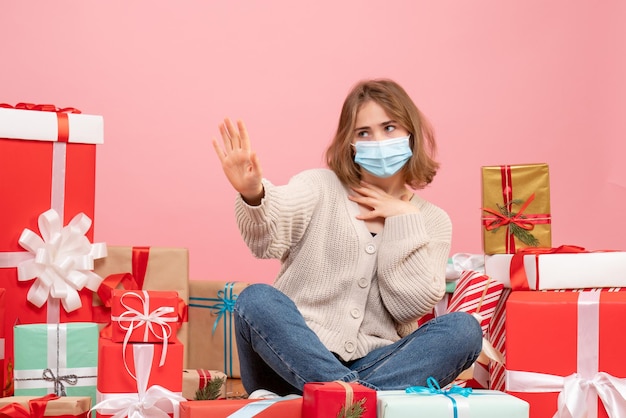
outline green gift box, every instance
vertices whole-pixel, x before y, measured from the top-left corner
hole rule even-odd
[[[96,404],[96,391],[99,329],[97,323],[86,323],[77,322],[57,324],[34,324],[18,325],[14,327],[14,348],[15,356],[14,383],[16,396],[42,396],[50,393],[54,393],[60,396],[87,396],[92,398],[92,404]]]

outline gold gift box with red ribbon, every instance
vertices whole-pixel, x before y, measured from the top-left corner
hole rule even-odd
[[[518,249],[528,247],[551,247],[551,223],[549,169],[547,163],[535,164],[488,166],[482,166],[482,215],[483,249],[485,254],[514,254]]]

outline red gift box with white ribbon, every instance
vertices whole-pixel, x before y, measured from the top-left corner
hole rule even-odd
[[[112,293],[111,306],[111,338],[113,342],[141,342],[164,343],[176,341],[176,332],[180,323],[179,312],[179,297],[176,291],[166,291],[126,290],[115,289]]]
[[[570,291],[553,292],[521,291],[511,293],[506,304],[506,392],[531,403],[530,418],[541,418],[555,416],[564,417],[568,416],[592,418],[626,416],[626,363],[624,359],[624,340],[621,332],[626,314],[626,293],[607,289],[574,292]]]
[[[167,345],[150,343],[132,343],[128,344],[116,343],[106,338],[99,338],[99,354],[97,384],[97,404],[92,408],[97,412],[96,417],[106,417],[115,415],[126,416],[135,411],[149,411],[152,415],[146,416],[161,416],[165,413],[171,416],[178,416],[180,402],[187,401],[182,395],[182,374],[183,348],[181,343],[176,341]]]

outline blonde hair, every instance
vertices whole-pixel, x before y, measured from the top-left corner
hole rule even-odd
[[[353,139],[357,113],[363,104],[369,101],[373,101],[380,105],[392,119],[396,121],[411,134],[411,146],[413,155],[403,168],[405,183],[414,189],[422,189],[431,183],[440,165],[434,159],[436,152],[436,144],[432,127],[428,121],[403,88],[394,81],[387,79],[363,80],[354,86],[344,101],[336,133],[332,142],[326,151],[326,161],[328,166],[339,178],[344,184],[355,185],[361,180],[360,168],[354,161],[354,151],[351,145]]]

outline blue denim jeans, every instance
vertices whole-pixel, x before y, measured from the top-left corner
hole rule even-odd
[[[480,353],[482,345],[482,331],[476,319],[465,313],[452,313],[440,316],[423,325],[411,334],[390,345],[373,350],[364,357],[348,362],[342,361],[326,348],[317,336],[308,326],[294,303],[284,294],[270,285],[262,284],[252,284],[244,289],[238,297],[234,309],[235,328],[242,383],[248,393],[261,388],[269,390],[280,395],[301,394],[306,382],[324,382],[338,380],[360,383],[375,390],[402,390],[410,386],[425,385],[428,377],[432,376],[443,386],[451,382],[462,371],[471,366]]]

